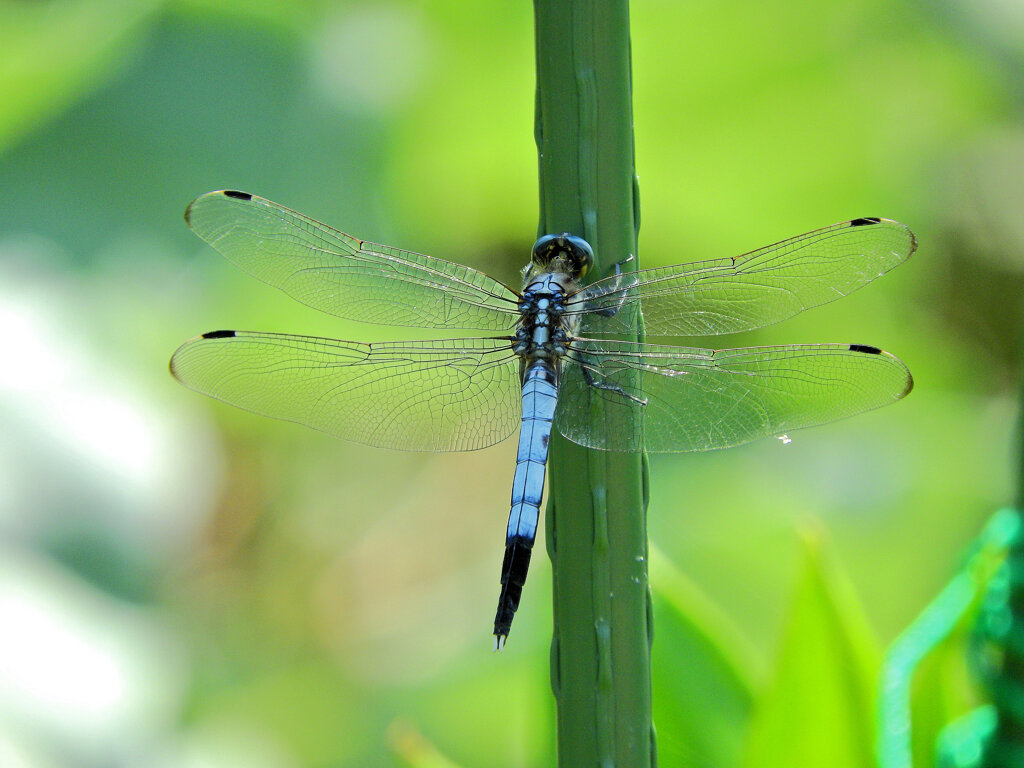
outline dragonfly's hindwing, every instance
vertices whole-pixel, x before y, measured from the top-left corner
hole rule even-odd
[[[907,395],[913,384],[908,368],[897,358],[872,346],[839,344],[802,345],[713,350],[582,339],[576,341],[564,362],[556,426],[568,439],[590,448],[621,451],[681,452],[720,449],[806,427],[827,423],[889,404]]]
[[[484,448],[508,437],[519,424],[520,383],[517,357],[512,354],[508,339],[468,339],[370,344],[281,334],[219,330],[183,344],[171,359],[171,372],[186,386],[250,411],[275,418],[297,422],[348,440],[379,447],[418,451],[452,451]]]

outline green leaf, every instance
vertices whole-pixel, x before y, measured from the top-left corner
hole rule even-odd
[[[651,582],[654,600],[655,638],[652,650],[654,718],[658,733],[659,756],[664,766],[715,766],[729,768],[740,765],[745,727],[753,699],[752,671],[744,665],[757,654],[745,647],[739,630],[685,575],[678,571],[665,555],[651,547]]]
[[[997,572],[1020,525],[1019,515],[1013,509],[1004,509],[994,515],[972,547],[972,552],[959,572],[906,630],[895,640],[887,651],[883,669],[879,706],[878,760],[882,768],[906,768],[934,765],[937,742],[947,725],[977,704],[964,658],[970,653],[971,634],[991,581]],[[981,741],[981,728],[968,738],[973,723],[983,722],[989,715],[983,710],[977,710],[945,733],[945,751],[970,750]],[[946,755],[957,764],[963,764],[963,760]]]
[[[947,637],[940,642],[922,659],[915,672],[911,690],[913,766],[932,766],[935,756],[935,748],[939,734],[950,723],[967,712],[978,701],[969,678],[965,659],[974,611],[969,611]]]
[[[0,153],[37,125],[58,114],[109,77],[127,58],[127,53],[140,41],[139,30],[150,21],[161,0],[59,0],[46,3],[7,3],[0,5],[0,105]]]
[[[967,717],[964,722],[982,723],[993,716],[990,710],[978,710],[968,717],[968,711],[980,704],[976,688],[969,675],[966,658],[971,651],[972,634],[992,581],[1005,559],[1006,551],[1020,524],[1020,518],[1014,510],[1004,509],[993,516],[975,545],[977,549],[955,580],[963,582],[961,604],[950,603],[942,622],[948,625],[947,632],[923,657],[914,672],[911,691],[913,765],[930,766],[934,763],[936,746],[945,727],[958,718]],[[958,743],[952,732],[948,740],[951,745]],[[979,734],[986,729],[978,725],[974,733]],[[961,724],[961,730],[966,731],[970,729]],[[932,606],[941,606],[938,599]]]
[[[395,721],[389,729],[389,739],[392,751],[400,760],[402,765],[412,768],[459,768],[459,765],[440,752],[435,745],[430,742],[411,724],[405,721]]]
[[[789,768],[808,766],[835,768],[871,768],[873,764],[872,692],[880,654],[856,598],[840,574],[824,562],[820,540],[807,535],[805,559],[777,660],[775,683],[756,704],[745,763],[748,768]]]

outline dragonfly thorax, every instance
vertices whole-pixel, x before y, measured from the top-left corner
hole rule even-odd
[[[521,296],[518,306],[521,316],[513,342],[513,352],[525,359],[538,360],[553,360],[565,354],[567,342],[574,328],[568,327],[571,322],[565,313],[567,288],[574,289],[575,283],[568,275],[548,272],[539,275],[529,281]]]

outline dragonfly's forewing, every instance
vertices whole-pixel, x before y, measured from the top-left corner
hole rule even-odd
[[[916,239],[905,225],[889,219],[865,218],[829,226],[734,258],[700,262],[643,270],[605,278],[582,290],[567,303],[570,311],[584,314],[580,335],[590,337],[629,332],[633,315],[622,311],[640,303],[648,335],[699,336],[741,332],[780,322],[802,311],[848,295],[906,260],[916,248]]]
[[[186,211],[186,222],[200,237],[245,271],[311,307],[348,319],[381,324],[437,328],[456,328],[502,331],[511,329],[518,318],[517,295],[504,284],[468,267],[392,247],[365,242],[263,198],[235,191],[218,191],[198,197]]]
[[[841,419],[900,400],[913,387],[910,372],[897,357],[873,347],[842,344],[802,345],[713,350],[609,341],[576,340],[569,355],[563,359],[563,376],[555,424],[566,437],[583,446],[602,450],[668,452],[704,451],[729,447],[807,427]]]
[[[304,336],[219,330],[182,344],[171,359],[171,372],[187,387],[265,416],[296,422],[348,440],[379,447],[419,451],[452,451],[484,448],[509,436],[520,423],[519,365],[507,339],[468,339],[367,344]]]

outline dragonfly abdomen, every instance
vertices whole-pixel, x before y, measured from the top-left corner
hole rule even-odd
[[[545,359],[530,363],[523,377],[522,396],[522,420],[506,540],[506,548],[501,577],[501,589],[494,627],[497,649],[501,648],[510,630],[511,623],[518,606],[527,573],[538,524],[545,477],[548,448],[557,399],[557,377],[555,367]]]

